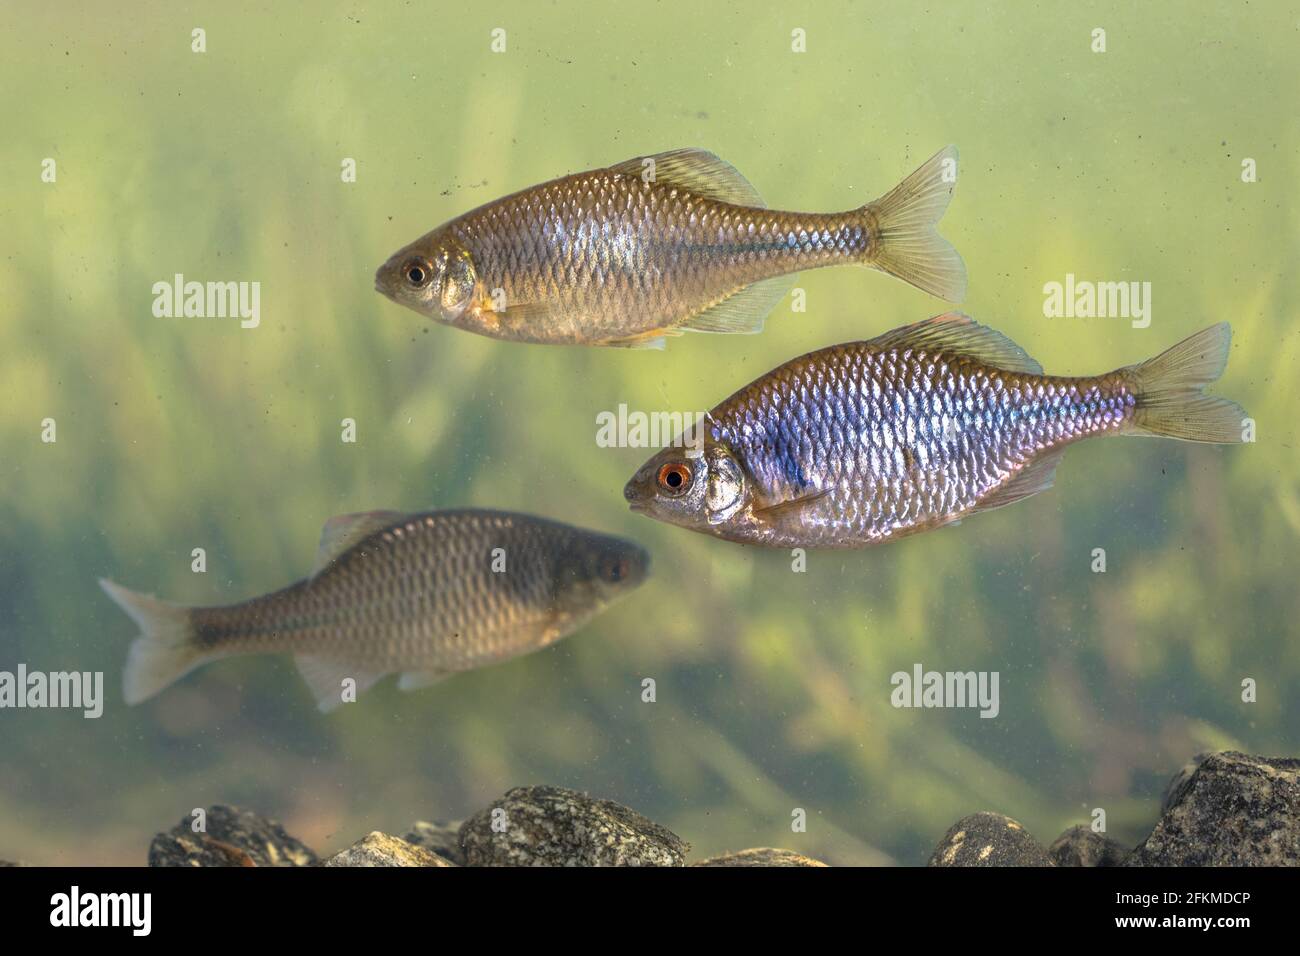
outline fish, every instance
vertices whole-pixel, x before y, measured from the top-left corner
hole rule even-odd
[[[1148,361],[1092,377],[1049,376],[1020,346],[996,331],[955,311],[893,330],[870,340],[830,346],[790,361],[744,387],[707,413],[694,448],[666,447],[639,468],[623,489],[632,510],[668,523],[735,542],[769,547],[847,549],[884,543],[1021,501],[1049,488],[1066,447],[1085,438],[1109,435],[1161,436],[1197,442],[1243,442],[1246,413],[1239,404],[1203,392],[1225,370],[1232,334],[1226,321],[1204,329]]]
[[[966,288],[966,270],[959,253],[935,231],[956,186],[957,150],[951,145],[935,155],[884,197],[848,212],[823,214],[770,211],[752,185],[731,165],[702,149],[680,149],[570,175],[492,201],[439,227],[397,251],[376,271],[375,290],[437,322],[490,337],[517,342],[663,349],[667,338],[686,332],[758,333],[768,313],[793,285],[793,272],[843,263],[863,265],[888,273],[940,298],[960,303]]]
[[[608,605],[639,587],[649,573],[649,554],[634,542],[530,515],[481,509],[460,509],[410,514],[376,511],[332,517],[324,526],[314,568],[308,577],[277,591],[227,606],[193,607],[172,604],[101,579],[101,586],[142,631],[130,647],[123,678],[124,697],[130,705],[147,700],[195,668],[219,658],[260,653],[290,653],[323,712],[343,703],[346,678],[357,695],[388,674],[398,673],[403,691],[426,687],[453,675],[537,651],[576,631]]]

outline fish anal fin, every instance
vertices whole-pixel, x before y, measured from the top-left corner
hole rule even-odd
[[[1041,365],[1026,353],[1024,349],[1002,333],[982,325],[961,312],[950,312],[887,332],[870,340],[871,344],[881,348],[914,349],[935,352],[941,351],[963,356],[1006,371],[1038,375],[1044,374]]]
[[[794,281],[793,276],[780,276],[760,281],[743,287],[719,302],[687,320],[681,327],[689,331],[718,333],[755,334],[762,331],[766,317],[790,289]]]
[[[637,157],[610,167],[613,172],[642,179],[662,186],[675,187],[698,196],[735,205],[766,209],[766,205],[758,192],[738,170],[712,153],[698,148],[684,148],[643,157]]]
[[[335,709],[343,703],[344,682],[347,678],[355,681],[355,691],[358,695],[371,687],[385,675],[381,672],[372,672],[343,663],[324,655],[308,654],[296,654],[294,659],[301,675],[310,688],[320,710],[327,713]]]
[[[412,691],[425,688],[441,682],[452,676],[454,672],[431,669],[429,670],[415,670],[402,672],[398,681],[398,688],[403,691]]]
[[[975,514],[996,509],[1035,495],[1052,487],[1056,470],[1066,450],[1062,447],[1043,452],[1022,467],[1017,473],[979,502],[968,514]]]
[[[374,511],[340,515],[330,518],[323,527],[311,575],[313,578],[342,554],[369,535],[402,519],[406,515],[396,511],[378,510]]]

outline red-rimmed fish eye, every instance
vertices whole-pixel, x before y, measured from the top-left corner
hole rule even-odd
[[[422,288],[428,284],[432,277],[432,267],[425,259],[413,258],[403,265],[403,276],[409,286],[413,288]]]
[[[660,488],[672,496],[684,493],[690,485],[692,474],[691,468],[687,464],[680,462],[672,462],[662,466],[658,472],[657,481]]]

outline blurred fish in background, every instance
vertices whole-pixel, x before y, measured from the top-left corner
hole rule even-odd
[[[141,703],[203,663],[236,654],[291,653],[324,712],[341,704],[344,679],[351,678],[358,694],[389,673],[401,673],[399,685],[404,691],[427,686],[455,674],[539,650],[572,633],[614,600],[639,586],[648,575],[649,555],[633,542],[527,515],[481,510],[460,510],[407,515],[381,511],[336,517],[326,524],[312,575],[279,591],[224,607],[183,607],[101,580],[103,588],[140,627],[143,634],[132,644],[124,674],[124,695],[129,704]]]

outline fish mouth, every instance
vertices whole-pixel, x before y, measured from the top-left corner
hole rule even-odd
[[[644,514],[648,509],[649,501],[641,494],[635,478],[626,484],[623,490],[623,494],[629,505],[629,509],[634,512]]]

